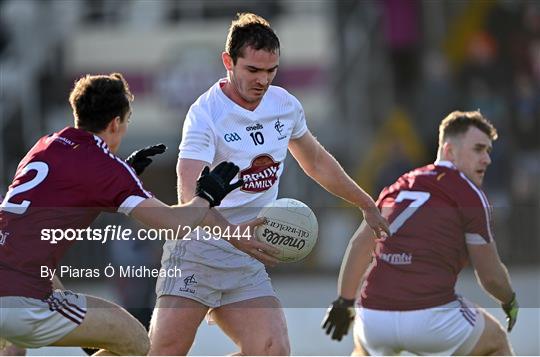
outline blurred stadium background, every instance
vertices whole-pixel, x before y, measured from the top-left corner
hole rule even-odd
[[[170,149],[142,176],[146,187],[167,203],[176,203],[175,163],[183,120],[190,104],[225,72],[220,61],[229,22],[237,12],[252,11],[269,19],[282,43],[280,70],[274,83],[291,91],[303,103],[310,129],[372,196],[406,170],[435,160],[438,122],[451,110],[481,110],[499,129],[499,138],[494,147],[492,165],[486,177],[485,189],[494,207],[496,239],[502,259],[509,266],[523,309],[512,337],[517,354],[540,354],[540,263],[540,1],[345,0],[341,1],[265,0],[261,1],[217,0],[154,1],[146,0],[0,0],[0,193],[5,192],[21,159],[38,137],[73,123],[67,97],[75,79],[86,73],[123,72],[135,96],[133,120],[119,155],[124,157],[136,148],[163,141]],[[318,326],[326,305],[334,298],[337,273],[348,239],[361,219],[358,211],[333,198],[302,173],[293,159],[288,161],[279,196],[298,198],[312,207],[318,216],[321,232],[317,248],[303,263],[278,267],[271,273],[287,308],[293,354],[349,354],[351,339],[339,345],[323,338]],[[109,263],[159,265],[160,245],[146,242],[102,245],[91,242],[76,246],[63,263],[77,267],[102,266]],[[130,308],[144,320],[152,303],[153,282],[139,279],[124,281],[84,281],[73,279],[66,286],[109,297]],[[225,354],[233,351],[232,345],[214,343],[218,329],[205,326],[192,351],[196,354]],[[461,286],[466,296],[502,315],[476,285],[470,272],[466,272]],[[132,224],[118,216],[105,216],[97,224]],[[44,353],[63,353],[57,350],[40,350]]]

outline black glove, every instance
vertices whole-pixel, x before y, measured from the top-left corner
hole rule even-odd
[[[516,299],[516,295],[517,294],[513,293],[512,298],[509,302],[501,305],[501,306],[504,311],[506,315],[507,325],[507,331],[510,332],[513,328],[517,320],[518,310],[519,310],[519,306]]]
[[[134,152],[125,160],[129,165],[133,167],[137,175],[141,175],[144,171],[147,166],[151,164],[152,160],[148,157],[164,153],[167,148],[164,144],[158,144],[143,148]]]
[[[244,180],[240,179],[235,183],[231,185],[230,182],[236,176],[239,171],[239,167],[230,162],[220,162],[211,172],[208,166],[204,168],[197,182],[196,189],[196,195],[209,201],[210,207],[219,206],[223,198],[229,193],[244,184]]]
[[[345,299],[340,297],[332,303],[329,308],[328,308],[321,327],[326,330],[326,334],[330,335],[332,332],[331,339],[341,341],[342,337],[347,334],[351,323],[354,319],[355,313],[354,306],[354,299]]]

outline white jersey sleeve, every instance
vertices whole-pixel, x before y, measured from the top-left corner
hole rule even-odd
[[[295,109],[297,112],[297,119],[293,128],[293,130],[291,134],[291,139],[296,139],[302,137],[308,130],[306,122],[305,115],[303,108],[301,104],[295,97],[291,95],[290,98],[292,99],[293,103],[296,107]]]
[[[196,103],[189,110],[183,125],[182,140],[179,147],[179,159],[191,159],[200,160],[209,163],[213,163],[216,151],[216,147],[214,130],[214,126],[207,112],[200,106]]]

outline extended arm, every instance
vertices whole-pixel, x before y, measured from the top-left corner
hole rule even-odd
[[[289,145],[289,149],[291,153],[307,175],[313,179],[329,192],[355,205],[363,211],[364,218],[369,226],[370,226],[379,238],[384,231],[389,236],[390,234],[387,221],[382,217],[373,200],[369,195],[348,176],[339,163],[317,140],[309,131],[301,137],[290,141]]]
[[[323,320],[322,327],[334,339],[340,341],[344,335],[348,333],[349,327],[354,318],[354,311],[353,307],[359,285],[362,278],[369,266],[372,260],[372,255],[375,245],[375,239],[373,232],[367,224],[362,223],[350,240],[342,264],[338,281],[338,297],[329,307]]]
[[[467,244],[468,251],[471,263],[474,267],[477,278],[481,286],[493,297],[499,301],[507,316],[507,331],[511,331],[517,319],[518,310],[518,306],[515,294],[511,285],[510,279],[507,268],[501,261],[497,251],[495,240],[487,244]]]
[[[501,261],[494,241],[487,244],[478,244],[480,245],[468,244],[467,246],[471,263],[474,267],[477,278],[482,287],[492,296],[502,303],[506,303],[511,300],[513,293],[508,272],[505,266]]]
[[[351,238],[345,254],[342,263],[338,280],[338,296],[342,297],[349,300],[354,300],[360,283],[364,275],[372,261],[372,257],[376,242],[372,230],[363,222]]]
[[[153,228],[166,228],[175,230],[179,227],[189,227],[194,228],[201,222],[206,215],[209,209],[209,202],[199,197],[195,197],[189,202],[185,204],[177,206],[169,206],[155,198],[149,198],[143,201],[131,211],[131,216],[146,225]]]
[[[196,188],[194,197],[188,202],[179,206],[169,207],[153,197],[143,201],[130,212],[134,218],[152,227],[167,228],[177,228],[181,226],[195,227],[200,223],[207,213],[208,208],[219,204],[224,197],[243,183],[242,182],[230,183],[238,173],[239,168],[231,162],[222,162],[211,171],[206,167],[202,172],[196,183]]]

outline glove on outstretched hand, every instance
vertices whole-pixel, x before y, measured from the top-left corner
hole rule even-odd
[[[133,167],[137,175],[141,175],[144,171],[148,165],[152,164],[152,159],[148,157],[164,153],[167,147],[163,144],[158,144],[143,148],[134,152],[125,160],[129,165]]]
[[[345,299],[340,297],[330,305],[327,311],[321,327],[325,330],[327,335],[331,335],[331,339],[341,341],[344,335],[347,335],[350,325],[354,319],[355,313],[354,306],[354,300]]]
[[[232,185],[230,182],[239,173],[239,167],[230,162],[220,162],[211,172],[208,166],[204,168],[196,184],[196,195],[209,201],[210,207],[219,206],[223,198],[229,193],[244,184],[244,180],[240,179]]]
[[[513,328],[517,320],[518,310],[519,310],[519,306],[516,299],[516,294],[514,293],[511,300],[507,303],[506,304],[502,304],[501,306],[504,311],[506,315],[507,325],[507,331],[510,332]]]

